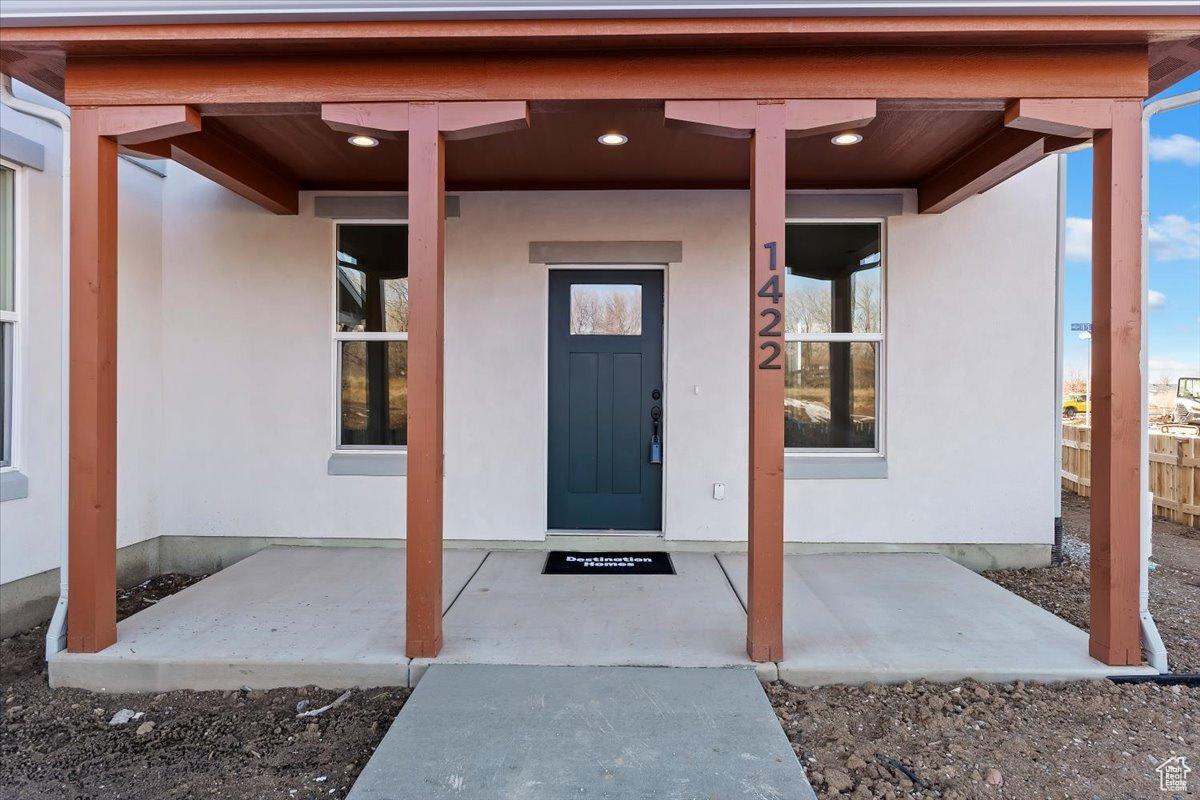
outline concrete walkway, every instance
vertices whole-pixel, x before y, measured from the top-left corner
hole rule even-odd
[[[439,664],[431,666],[352,788],[347,800],[562,800],[566,798],[605,798],[609,800],[743,800],[814,800],[815,796],[753,671],[742,669],[658,669],[623,667],[535,667]]]

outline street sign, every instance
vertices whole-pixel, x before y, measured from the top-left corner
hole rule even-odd
[[[1071,331],[1083,331],[1092,332],[1092,323],[1071,323]]]

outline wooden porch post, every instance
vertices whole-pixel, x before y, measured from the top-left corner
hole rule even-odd
[[[751,139],[751,195],[749,385],[749,427],[747,654],[754,662],[783,659],[784,429],[784,366],[786,190],[786,139],[848,130],[868,124],[877,113],[874,99],[830,100],[666,101],[666,123],[712,135]]]
[[[117,141],[102,135],[103,109],[73,108],[71,129],[70,244],[69,528],[67,646],[71,652],[96,652],[116,642],[116,525],[117,281]]]
[[[442,646],[443,480],[444,218],[444,135],[440,129],[437,103],[411,103],[408,108],[409,298],[407,515],[407,560],[406,651],[409,658],[437,656]]]
[[[445,141],[480,137],[528,127],[528,105],[523,101],[488,102],[401,102],[322,104],[322,118],[332,129],[352,133],[391,134],[408,131],[409,302],[406,593],[406,654],[413,658],[437,656],[442,646],[444,406],[444,183]]]
[[[194,108],[178,106],[73,108],[71,116],[70,235],[69,434],[68,573],[67,648],[73,652],[96,652],[116,642],[117,355],[117,168],[118,144],[130,145],[200,130],[200,115]]]
[[[748,573],[747,608],[747,653],[752,660],[761,662],[782,659],[783,644],[784,360],[782,329],[784,273],[787,107],[782,101],[756,103],[754,129],[751,138],[751,237],[749,302],[750,310]]]
[[[1140,449],[1142,426],[1140,399],[1144,386],[1140,362],[1141,316],[1145,290],[1141,274],[1142,104],[1138,99],[1114,101],[1111,106],[1111,128],[1097,130],[1094,140],[1093,235],[1092,269],[1093,273],[1092,388],[1091,609],[1090,654],[1109,665],[1141,664],[1139,616],[1140,500],[1145,488]]]

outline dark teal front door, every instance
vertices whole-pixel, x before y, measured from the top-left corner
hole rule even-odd
[[[662,463],[666,455],[662,444],[665,421],[662,374],[663,344],[663,273],[657,270],[553,270],[549,276],[549,421],[548,524],[549,529],[661,530]]]

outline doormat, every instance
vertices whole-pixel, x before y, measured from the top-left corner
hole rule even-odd
[[[549,551],[542,574],[555,575],[633,574],[640,575],[676,575],[670,556],[667,552],[589,552]]]

